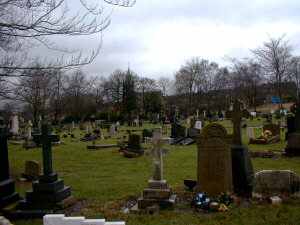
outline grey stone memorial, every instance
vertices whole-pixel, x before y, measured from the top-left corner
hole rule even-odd
[[[254,192],[257,193],[268,195],[273,195],[285,193],[286,194],[293,194],[300,191],[300,176],[298,176],[295,172],[288,170],[262,170],[264,171],[260,171],[255,174],[255,181]]]
[[[8,131],[4,124],[4,120],[0,116],[0,209],[6,206],[19,200],[19,196],[15,191],[15,185],[14,181],[10,177],[9,169],[8,148],[7,141],[8,135]]]
[[[176,196],[172,194],[172,191],[167,182],[163,177],[163,151],[162,146],[164,142],[162,139],[160,128],[153,131],[153,139],[152,137],[153,145],[152,153],[153,159],[153,165],[154,169],[153,176],[148,182],[148,187],[144,189],[142,196],[138,201],[138,209],[145,209],[154,205],[158,205],[161,209],[162,208],[172,207],[175,203]]]

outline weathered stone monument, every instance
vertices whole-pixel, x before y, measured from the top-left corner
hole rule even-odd
[[[26,192],[26,196],[25,200],[21,201],[17,208],[26,212],[26,210],[30,210],[34,217],[44,216],[49,210],[54,210],[60,208],[64,200],[71,196],[71,191],[70,187],[66,187],[63,180],[58,178],[57,172],[56,174],[53,169],[51,144],[53,140],[57,139],[56,135],[51,134],[50,128],[48,124],[42,124],[42,134],[38,137],[41,139],[43,156],[43,175],[39,176],[38,180],[33,182],[31,191]]]
[[[297,174],[292,171],[288,170],[262,170],[264,171],[260,171],[255,174],[255,181],[254,192],[257,193],[268,195],[283,194],[293,194],[297,192],[300,192],[300,178]]]
[[[152,137],[153,145],[152,153],[153,159],[153,164],[154,168],[153,177],[148,182],[148,187],[144,189],[142,196],[138,201],[138,209],[146,209],[155,205],[157,205],[161,208],[172,207],[175,203],[176,196],[172,195],[172,191],[166,181],[163,177],[163,151],[162,146],[164,142],[162,139],[161,129],[155,129],[153,133],[153,139]]]
[[[33,180],[37,180],[41,174],[41,166],[39,162],[33,160],[29,160],[25,162],[25,170],[21,177],[23,177],[28,180],[32,181]]]
[[[233,125],[233,142],[231,147],[232,161],[232,172],[233,188],[235,193],[242,196],[247,197],[252,197],[253,181],[254,175],[253,168],[249,152],[247,147],[242,144],[241,123],[243,115],[243,111],[241,111],[241,103],[237,100],[236,100],[233,107],[232,119]]]
[[[198,141],[198,155],[197,184],[196,191],[206,192],[210,196],[216,196],[222,193],[231,192],[233,191],[232,176],[232,163],[230,146],[228,142],[227,132],[225,128],[219,124],[215,123],[212,123],[207,126],[203,128]]]
[[[0,117],[0,209],[10,204],[19,200],[19,196],[15,191],[15,185],[14,181],[10,178],[9,168],[8,149],[7,141],[8,135],[8,131],[4,124],[4,121],[2,117]]]
[[[285,149],[285,154],[288,156],[300,156],[300,102],[298,102],[295,107],[294,112],[295,110],[295,116],[293,120],[294,122],[294,132],[289,133],[287,137],[287,145]]]

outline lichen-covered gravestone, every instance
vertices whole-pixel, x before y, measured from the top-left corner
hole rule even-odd
[[[37,180],[38,178],[41,174],[41,166],[39,162],[37,161],[31,160],[29,160],[25,162],[25,172],[21,175],[28,180]]]
[[[197,191],[205,192],[211,196],[216,196],[222,193],[232,192],[233,188],[232,181],[232,166],[231,151],[230,146],[228,143],[228,139],[226,129],[222,126],[216,123],[211,123],[203,129],[198,140],[198,160],[197,179],[198,183],[197,187]]]

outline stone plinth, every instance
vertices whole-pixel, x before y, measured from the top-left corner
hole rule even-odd
[[[161,208],[164,208],[173,207],[175,203],[176,196],[172,195],[172,191],[169,187],[166,181],[164,180],[161,181],[149,180],[147,189],[145,188],[140,199],[138,199],[138,208],[141,209],[147,209],[147,208],[152,206],[157,205]]]
[[[233,145],[231,148],[232,156],[232,168],[233,188],[235,193],[241,196],[247,197],[251,197],[253,188],[254,176],[253,167],[248,149],[246,146],[237,145]]]

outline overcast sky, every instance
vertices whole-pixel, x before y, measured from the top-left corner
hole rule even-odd
[[[241,58],[251,56],[250,50],[259,46],[270,37],[279,37],[285,34],[295,49],[295,54],[299,53],[300,15],[300,0],[254,0],[248,1],[236,0],[138,0],[133,8],[114,8],[111,18],[113,23],[103,32],[103,46],[101,52],[93,64],[87,66],[83,69],[91,74],[108,75],[116,69],[127,69],[128,66],[140,75],[155,78],[162,76],[173,77],[174,72],[187,60],[193,57],[199,57],[215,61],[223,65],[227,64],[226,57],[233,57]],[[88,41],[81,41],[78,45],[90,47],[98,45],[96,38],[89,38]]]

